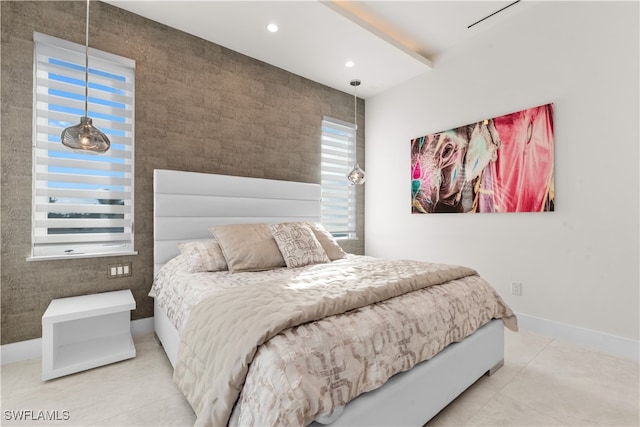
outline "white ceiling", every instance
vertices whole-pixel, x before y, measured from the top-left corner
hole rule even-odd
[[[304,77],[348,93],[354,93],[349,83],[353,79],[360,79],[363,83],[357,90],[358,97],[366,98],[375,95],[437,66],[437,57],[475,35],[528,8],[533,3],[523,0],[468,30],[469,25],[511,4],[515,0],[485,1],[330,1],[303,0],[295,1],[247,1],[103,0],[105,2],[220,45]],[[279,31],[272,34],[265,29],[269,23],[277,23]],[[345,66],[346,61],[352,61],[356,64],[351,69]]]

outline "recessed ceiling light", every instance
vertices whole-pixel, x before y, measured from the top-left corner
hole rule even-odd
[[[350,68],[354,66],[355,65],[353,61],[347,61],[345,64],[346,67]]]
[[[272,23],[270,24],[268,24],[267,27],[268,31],[274,33],[278,31],[278,26],[276,24]]]

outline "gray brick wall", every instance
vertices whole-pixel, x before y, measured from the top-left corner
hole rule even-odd
[[[1,1],[1,90],[2,98],[1,141],[1,322],[2,344],[41,337],[41,317],[52,298],[130,288],[138,304],[132,319],[153,316],[153,301],[147,295],[153,279],[152,173],[155,168],[185,170],[317,183],[320,179],[320,126],[323,115],[347,121],[353,121],[353,97],[214,44],[100,2],[91,2],[90,46],[136,60],[135,187],[135,236],[136,256],[29,262],[31,231],[31,178],[33,43],[33,31],[84,44],[85,3],[78,1]],[[363,253],[364,188],[358,188],[359,240],[344,243],[345,250],[355,253]],[[121,261],[133,262],[133,275],[127,278],[107,279],[107,265]],[[358,152],[360,164],[364,164],[364,101],[359,100]],[[345,90],[352,89],[345,80]]]

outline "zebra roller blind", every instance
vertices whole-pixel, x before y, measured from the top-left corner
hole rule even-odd
[[[85,86],[85,47],[77,44],[34,32],[33,206],[32,225],[32,258],[51,258],[75,256],[101,256],[134,253],[134,117],[135,61],[93,49],[89,50],[88,116],[92,118],[94,125],[104,132],[113,144],[106,154],[88,154],[71,151],[60,143],[61,132],[64,128],[79,123],[80,117],[84,116]]]
[[[356,238],[356,187],[350,184],[346,177],[356,160],[356,129],[354,124],[323,116],[322,127],[321,150],[321,207],[322,223],[333,236],[339,238]]]

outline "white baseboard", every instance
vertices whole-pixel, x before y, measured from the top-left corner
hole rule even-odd
[[[149,317],[141,319],[135,320],[131,322],[131,331],[133,336],[137,336],[142,335],[149,333],[154,332],[154,317]]]
[[[40,338],[7,344],[0,347],[0,363],[3,365],[17,362],[25,360],[36,359],[41,358],[42,352],[42,339]]]
[[[589,348],[636,361],[640,361],[640,341],[629,339],[558,322],[548,320],[516,312],[518,319],[519,327],[541,334],[565,340]],[[2,365],[25,360],[41,358],[42,343],[40,338],[0,346],[0,361]],[[143,318],[131,322],[132,335],[136,336],[146,334],[154,331],[154,317]]]
[[[516,313],[518,320],[518,324],[521,328],[552,337],[561,339],[589,348],[620,357],[622,357],[636,361],[640,361],[640,341],[591,330],[571,325],[540,318],[520,313]]]
[[[42,338],[27,340],[0,346],[0,364],[3,365],[31,359],[38,359],[42,357]],[[131,331],[133,336],[137,336],[153,332],[154,330],[154,317],[145,318],[131,321]]]

